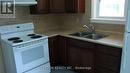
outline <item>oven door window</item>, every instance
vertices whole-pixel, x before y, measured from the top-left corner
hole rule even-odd
[[[49,56],[48,47],[48,43],[39,43],[25,47],[21,48],[14,48],[14,53],[16,66],[18,71],[16,72],[24,72],[33,68],[41,65],[45,63],[49,62]]]
[[[44,47],[43,46],[39,46],[34,48],[21,52],[22,56],[22,60],[23,64],[27,64],[34,61],[44,57],[44,49],[43,51]]]

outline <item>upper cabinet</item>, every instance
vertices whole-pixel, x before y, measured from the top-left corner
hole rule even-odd
[[[85,0],[66,0],[66,12],[71,13],[85,13]]]
[[[37,14],[52,13],[85,13],[85,0],[37,0],[38,4],[37,2],[37,5],[34,5],[30,7],[30,10],[31,14]]]
[[[65,7],[66,9],[65,4],[65,0],[50,0],[50,12],[53,13],[64,13],[66,11]]]
[[[50,1],[48,0],[37,0],[37,5],[30,6],[30,10],[31,14],[38,14],[49,13]]]

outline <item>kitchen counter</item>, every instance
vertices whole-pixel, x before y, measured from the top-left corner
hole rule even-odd
[[[123,34],[119,33],[114,33],[116,32],[112,33],[114,32],[105,32],[99,31],[97,32],[101,32],[108,35],[108,36],[98,40],[89,39],[81,37],[75,37],[77,36],[68,35],[76,32],[80,32],[79,31],[69,30],[70,31],[66,30],[57,30],[53,31],[55,30],[51,31],[43,32],[42,34],[49,36],[49,37],[59,35],[72,38],[78,39],[91,42],[97,43],[110,46],[121,48],[123,48]]]

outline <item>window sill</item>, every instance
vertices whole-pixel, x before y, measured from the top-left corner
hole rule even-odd
[[[112,24],[120,24],[125,25],[125,20],[123,19],[109,19],[97,18],[92,18],[90,19],[91,23],[99,23]]]

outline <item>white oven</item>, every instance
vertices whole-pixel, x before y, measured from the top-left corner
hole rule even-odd
[[[49,62],[48,46],[48,40],[47,38],[45,39],[37,40],[27,43],[17,45],[13,47],[14,57],[15,60],[17,73],[26,73],[27,71],[34,70],[32,69],[38,67],[41,68],[43,67],[40,67],[40,66]],[[44,69],[48,69],[49,68],[42,68]],[[47,67],[50,65],[46,66]]]
[[[44,35],[38,34],[34,32],[34,27],[33,23],[22,23],[20,24],[11,25],[5,26],[0,26],[0,35],[2,50],[3,58],[5,66],[5,73],[50,73],[50,64],[49,59],[48,42],[48,37]]]

